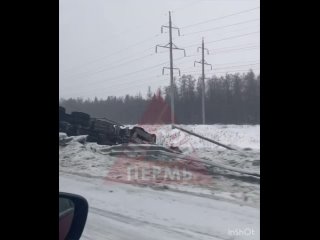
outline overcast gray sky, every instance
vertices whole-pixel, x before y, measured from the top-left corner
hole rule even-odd
[[[197,53],[197,47],[201,45],[201,40],[204,36],[205,46],[210,50],[210,54],[205,56],[207,62],[213,64],[213,71],[206,67],[206,76],[219,75],[224,75],[225,73],[244,72],[251,68],[256,74],[260,73],[260,0],[254,0],[60,0],[59,13],[59,87],[60,97],[106,98],[110,96],[123,96],[127,94],[134,95],[140,93],[145,96],[149,85],[154,92],[158,87],[169,85],[169,70],[162,76],[162,67],[169,66],[169,49],[159,48],[159,53],[155,53],[155,44],[167,45],[169,37],[167,31],[161,34],[160,29],[161,25],[168,25],[168,11],[171,10],[173,26],[180,28],[181,36],[173,29],[173,42],[180,48],[185,48],[187,57],[183,59],[183,52],[177,50],[173,51],[174,60],[174,67],[181,68],[181,74],[192,74],[197,77],[201,74],[201,65],[194,67],[193,62],[201,60],[201,53]],[[178,71],[174,75],[178,77]]]

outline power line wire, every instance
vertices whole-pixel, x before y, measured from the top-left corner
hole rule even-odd
[[[243,69],[235,69],[227,71],[216,71],[212,73],[211,72],[211,76],[216,76],[216,74],[220,74],[222,73],[227,74],[232,73],[247,72],[251,69],[252,70],[257,70],[261,68],[259,67],[250,67],[252,68],[247,69],[249,68]],[[199,76],[200,78],[201,74],[201,73],[185,72],[184,74],[186,75]],[[210,71],[209,73],[206,75],[210,75]]]
[[[109,94],[114,92],[114,90],[121,89],[121,90],[125,90],[132,89],[132,85],[136,87],[145,85],[146,82],[144,81],[151,82],[158,81],[159,78],[164,76],[168,76],[168,74],[164,74],[166,75],[161,75],[146,77],[148,78],[139,79],[139,80],[138,84],[134,84],[127,87],[121,87],[126,85],[128,84],[120,84],[115,87],[117,88],[112,88],[112,90],[106,92],[102,92],[105,94]],[[225,74],[234,73],[247,72],[251,69],[252,70],[256,70],[261,68],[259,67],[253,67],[255,68],[243,69],[235,69],[227,71],[215,71],[212,76],[215,76],[215,74],[221,74],[221,73]],[[195,77],[198,75],[202,75],[200,74],[202,73],[196,74],[192,72],[183,72],[182,75],[191,75]],[[87,92],[83,92],[83,91],[79,94],[87,93],[85,94],[89,94],[93,91]],[[131,83],[135,83],[138,81],[131,81]],[[100,87],[99,91],[101,89]],[[103,87],[102,90],[104,89]]]
[[[246,64],[239,65],[235,65],[223,67],[213,68],[213,70],[226,69],[234,68],[237,67],[250,66],[260,64],[259,61],[258,63]],[[137,81],[135,80],[132,81],[118,82],[115,84],[113,84],[112,88],[113,90],[115,86],[121,86],[130,85],[130,83],[133,83]],[[186,71],[188,72],[182,71],[182,74],[189,73],[196,73],[199,71]],[[100,90],[100,88],[96,89],[91,89],[90,92],[98,90]],[[231,63],[226,63],[222,65],[230,64]],[[157,78],[162,75],[158,75]],[[149,77],[145,78],[147,79],[151,78]],[[141,79],[139,79],[139,82],[141,82]],[[95,84],[90,84],[93,85]]]
[[[260,8],[261,7],[257,7],[253,8],[242,11],[227,15],[215,18],[200,22],[193,24],[187,25],[180,28],[183,29],[196,26],[210,22],[218,20],[232,16],[238,15],[244,13],[252,11]]]
[[[226,53],[240,50],[248,50],[255,49],[260,46],[258,45],[254,46],[250,46],[243,48],[231,49],[223,51],[216,51],[220,49],[218,49],[213,50],[209,50],[213,52],[216,54]],[[194,55],[185,56],[187,57],[182,57],[174,59],[176,61],[181,62],[181,60],[188,60],[186,61],[190,60],[187,58],[193,57],[198,55],[196,54],[192,54]],[[144,70],[139,70],[138,72],[140,72]],[[123,77],[125,77],[128,75],[123,75]],[[115,78],[111,78],[113,79],[117,78],[116,76]],[[226,48],[221,48],[221,49],[225,49]],[[132,73],[129,73],[130,76]],[[133,73],[136,73],[137,73],[137,70],[136,72]],[[158,66],[160,65],[155,65]],[[153,66],[152,68],[154,68]],[[90,84],[92,84],[91,82]]]
[[[156,68],[167,63],[169,61],[164,62],[156,65],[155,65],[145,68],[132,72],[127,73],[125,74],[110,78],[99,79],[98,81],[90,82],[91,85],[96,85],[94,84],[100,83],[106,81],[110,82],[110,80],[119,80],[121,78],[125,77],[141,72]]]
[[[72,70],[76,68],[80,68],[86,66],[86,65],[90,65],[96,62],[104,59],[108,57],[110,57],[123,51],[141,44],[150,40],[158,36],[160,36],[160,34],[156,34],[156,35],[147,38],[134,44],[128,46],[120,50],[107,55],[91,61],[87,63],[72,67],[72,68],[65,70],[68,71]],[[183,36],[191,35],[192,34],[197,33],[214,30],[215,29],[223,28],[235,25],[243,24],[251,21],[255,21],[259,19],[254,19],[252,20],[246,21],[229,25],[222,26],[215,28],[205,30],[196,32],[188,33],[184,34]],[[151,47],[147,49],[142,51],[143,52],[153,49]]]
[[[78,68],[85,67],[83,66],[89,65],[98,61],[100,61],[108,57],[114,56],[114,55],[119,53],[130,48],[137,46],[150,40],[156,38],[154,37],[160,36],[160,34],[156,34],[156,35],[147,38],[134,44],[128,46],[112,53],[107,55],[105,55],[97,59],[95,59],[86,63],[76,66],[75,66],[71,68],[66,70],[67,71],[74,70],[72,69]],[[149,50],[154,48],[152,47],[149,48],[143,51]]]
[[[217,27],[204,30],[193,32],[186,33],[180,36],[187,36],[199,33],[211,31],[218,29],[221,29],[229,27],[243,24],[256,21],[260,20],[260,18],[255,18],[257,19],[253,19],[246,21],[236,23],[222,26]]]
[[[235,68],[247,66],[252,66],[260,64],[260,62],[256,63],[250,64],[236,65],[224,67],[213,68],[212,72],[213,71],[214,74],[214,70],[226,69]],[[200,71],[198,71],[194,70],[196,71],[189,71],[186,73],[196,73]],[[210,72],[212,71],[207,71]]]
[[[215,40],[211,41],[207,41],[206,44],[214,43],[215,42],[227,40],[236,38],[245,36],[255,34],[261,32],[259,31],[255,31],[257,32],[252,32],[244,34],[232,36],[225,38]],[[199,44],[193,44],[191,45],[185,46],[185,48],[196,46]]]
[[[136,43],[128,46],[122,49],[107,55],[91,61],[84,64],[78,65],[66,70],[67,71],[73,70],[75,68],[80,68],[85,66],[96,62],[119,53],[123,51],[141,44],[160,35],[161,34],[157,34],[155,35],[154,35]],[[249,9],[239,12],[237,12],[233,14],[227,15],[220,17],[212,19],[211,19],[198,23],[182,27],[182,28],[186,28],[213,21],[236,15],[252,11],[256,9],[258,9],[261,7],[257,7],[255,8]],[[228,26],[223,26],[220,28],[226,27]],[[198,31],[201,32],[203,31]],[[206,31],[205,29],[204,31]],[[122,35],[122,32],[121,33]]]
[[[257,49],[261,46],[259,45],[255,45],[257,46],[248,47],[233,49],[222,51],[218,51],[214,53],[216,54],[226,53],[242,50],[250,50]],[[210,51],[214,51],[213,49]]]
[[[129,63],[143,59],[150,57],[155,55],[155,53],[151,53],[151,54],[144,55],[138,58],[135,58],[131,60],[123,62],[117,65],[111,65],[110,67],[99,69],[101,70],[95,71],[89,71],[82,73],[78,73],[81,74],[87,74],[79,77],[81,78],[86,77],[91,75],[89,74],[94,74],[110,70],[114,69]],[[240,46],[244,46],[242,45],[237,45],[226,48],[213,49],[209,50],[212,51],[216,53],[226,52],[230,52],[230,51],[246,49],[252,47],[259,47],[259,45],[249,46],[241,48],[234,49],[230,49],[230,48]],[[194,56],[196,56],[201,53],[199,53],[187,56],[186,57],[186,58]],[[157,54],[165,53],[168,51],[162,51],[164,52],[160,52]],[[176,59],[179,61],[183,59],[184,58],[179,58],[181,59]],[[76,76],[77,74],[73,76],[72,77],[72,78]],[[221,50],[227,50],[225,51],[219,51]],[[145,49],[144,51],[141,52],[145,52]]]
[[[150,54],[144,55],[138,58],[132,59],[128,61],[124,62],[119,63],[121,64],[116,65],[112,65],[109,67],[96,70],[84,72],[85,73],[79,73],[81,74],[86,74],[79,77],[81,78],[94,75],[96,74],[110,70],[112,70],[127,64],[132,62],[147,58],[148,57],[150,57],[156,54],[152,53]],[[72,76],[74,77],[79,74],[75,74],[77,75]]]

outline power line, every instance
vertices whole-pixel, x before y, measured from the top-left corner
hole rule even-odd
[[[132,72],[116,77],[111,78],[111,80],[115,80],[120,78],[120,79],[124,77],[131,76],[129,75],[135,74],[141,72],[150,70],[165,64],[167,63],[167,61],[162,63],[155,65],[136,71]],[[89,85],[94,85],[98,83],[101,83],[105,80],[101,79],[95,82],[91,82],[87,84]],[[180,60],[185,57],[181,57],[173,59],[176,61],[176,60]],[[71,83],[73,86],[71,87],[75,87],[74,86],[74,83]],[[186,57],[192,57],[193,55],[189,56]],[[110,80],[109,78],[108,80]]]
[[[122,77],[126,77],[126,76],[134,74],[140,72],[149,70],[160,65],[165,64],[163,63],[159,64],[156,65],[152,66],[151,66],[147,68],[142,69],[137,71],[128,73],[117,77],[111,79],[118,79]],[[247,46],[246,48],[230,49],[232,50],[223,51],[226,52],[242,49],[247,49]],[[182,57],[175,59],[177,61],[181,60],[184,58]],[[192,56],[187,56],[187,58],[189,57],[196,56],[194,55],[190,55]],[[218,52],[216,53],[220,53],[222,52]],[[97,83],[99,82],[95,82],[93,83]],[[221,48],[224,49],[226,48]],[[92,82],[91,84],[93,85]]]
[[[253,66],[258,65],[261,63],[259,62],[257,63],[249,64],[237,65],[224,67],[214,68],[212,69],[215,70],[227,69],[234,68],[242,67]],[[196,73],[199,71],[188,71],[186,72],[182,72],[185,73]]]
[[[111,78],[107,78],[107,79],[105,78],[97,80],[99,81],[90,82],[90,85],[93,85],[104,82],[107,80],[109,83],[111,79],[112,80],[118,80],[124,77],[125,77],[141,72],[153,69],[158,67],[167,63],[167,61],[165,62],[161,62],[163,63],[158,64],[145,68],[132,72],[131,72],[121,75]]]
[[[252,61],[237,62],[231,62],[219,64],[215,64],[215,66],[223,66],[233,64],[231,65],[235,64],[239,64],[250,63],[255,63],[259,61],[260,60],[250,60]]]
[[[123,62],[117,65],[112,65],[109,67],[100,69],[100,70],[89,71],[79,74],[86,74],[79,77],[81,78],[94,75],[96,74],[110,70],[112,70],[127,64],[132,62],[141,60],[152,56],[156,54],[152,53],[150,54],[144,55],[138,58],[135,58],[128,61]]]
[[[245,49],[251,50],[248,48],[256,48],[260,46],[261,45],[250,45],[246,47],[233,49],[228,49],[230,48],[239,46],[243,46],[243,44],[241,45],[236,45],[226,48],[220,48],[213,50],[214,49],[209,49],[209,51],[215,52],[215,54],[225,53],[226,52],[230,52],[238,50],[244,50],[242,49],[247,50]],[[181,57],[173,60],[178,61],[180,62],[182,60],[189,60],[185,58],[187,58],[199,55],[201,53],[198,53],[190,55],[183,57]],[[218,51],[220,50],[226,50],[224,51]]]
[[[254,47],[250,46],[243,48],[232,49],[224,51],[219,51],[219,52],[216,50],[220,50],[220,49],[216,49],[215,54],[221,54],[235,51],[244,50],[249,50],[254,49],[260,46],[258,45],[256,46],[252,46]],[[187,58],[196,56],[198,54],[194,54],[192,55],[188,55],[190,56],[176,58],[173,60],[177,61],[186,60],[189,60],[185,58]],[[154,68],[165,63],[167,62],[165,62],[163,63],[158,65],[152,66],[150,68],[139,70],[138,72],[142,72],[145,70],[147,70],[146,71]],[[122,75],[120,79],[123,77],[124,77],[137,73],[137,72],[136,70],[135,72],[131,72],[127,74],[123,75]],[[87,84],[92,85],[94,85],[98,83],[99,82],[94,82],[93,84],[92,82]],[[119,79],[119,77],[113,77],[115,78],[111,78],[111,80]],[[225,49],[226,48],[221,48],[221,49]],[[213,51],[212,49],[211,51]],[[101,82],[102,84],[102,81]]]
[[[183,29],[195,26],[206,23],[218,20],[232,16],[238,15],[244,13],[252,11],[261,8],[259,7],[255,7],[257,8],[253,8],[242,11],[227,15],[215,18],[200,22],[193,24],[187,25],[183,27],[180,27]]]
[[[122,61],[118,61],[121,62],[117,65],[110,64],[112,65],[110,67],[99,69],[101,70],[88,71],[81,73],[79,73],[72,76],[75,77],[79,74],[85,74],[85,76],[81,76],[79,77],[82,78],[88,76],[90,76],[90,74],[95,74],[110,70],[117,68],[128,63],[129,63],[150,57],[156,54],[152,53],[150,54],[144,55],[138,58],[134,58],[134,59],[128,61],[122,62],[124,60],[128,57],[121,59]],[[149,50],[153,49],[153,47],[150,48],[142,50],[144,51],[139,51],[139,53],[145,52]],[[224,51],[227,52],[234,50],[247,49],[245,48],[240,48],[238,49],[232,49],[228,51]],[[218,53],[217,51],[221,50],[220,49],[216,49],[215,52]],[[165,53],[165,51],[163,52],[159,52],[160,54]],[[219,42],[221,40],[220,38]],[[188,57],[190,56],[185,56]],[[236,37],[238,37],[237,35]],[[230,39],[229,37],[228,39]],[[188,45],[187,47],[189,47]],[[193,54],[192,56],[194,56]]]
[[[163,76],[167,76],[169,74],[164,74],[166,75],[159,75],[147,77],[139,80],[138,84],[133,84],[127,87],[122,87],[128,85],[127,83],[125,84],[121,83],[114,86],[116,87],[111,90],[106,92],[102,92],[105,94],[113,93],[114,91],[119,89],[124,90],[132,89],[132,86],[136,86],[134,87],[140,86],[144,86],[148,81],[148,83],[156,81],[158,81],[159,78]],[[252,67],[254,68],[246,69],[235,69],[227,71],[215,71],[214,74],[222,74],[234,73],[247,72],[251,69],[252,70],[256,70],[261,68],[259,67]],[[194,76],[201,75],[201,73],[197,74],[194,74],[194,72],[183,72],[182,76],[183,75],[187,75],[188,74]],[[83,92],[85,91],[80,92],[80,94],[84,93],[89,94],[94,91],[96,91],[97,90],[92,90]],[[133,80],[135,81],[131,81],[128,83],[137,83],[137,81]],[[101,90],[101,88],[98,89]],[[103,87],[102,90],[104,89]]]
[[[160,35],[158,34],[155,35],[147,38],[134,44],[128,46],[120,50],[99,58],[91,61],[84,64],[78,65],[66,70],[67,71],[73,70],[75,68],[80,68],[85,66],[96,62],[101,60],[119,53],[123,51],[141,44],[154,38]],[[204,23],[220,19],[227,17],[232,16],[243,13],[255,10],[256,9],[261,8],[259,7],[251,9],[250,9],[239,12],[232,14],[223,16],[218,18],[210,19],[209,20],[194,24],[183,27],[185,28],[198,25]],[[126,31],[122,31],[122,32],[115,34],[116,35],[122,34]],[[223,26],[220,28],[224,27],[228,27],[226,26]]]
[[[165,63],[167,62],[165,62],[160,64],[159,64],[146,68],[136,71],[132,72],[122,75],[112,78],[110,79],[113,80],[118,80],[120,78],[124,77],[140,72],[146,71],[161,65]],[[222,39],[214,40],[216,41],[212,41],[209,43],[213,42],[220,41],[232,38],[248,35],[253,33],[247,33],[249,34],[244,34],[230,37]],[[146,55],[129,61],[135,61],[135,60],[144,58],[149,56],[150,55]],[[217,52],[217,53],[233,51],[239,49],[233,49],[229,50],[223,51]],[[178,61],[182,59],[184,57],[176,59]],[[92,82],[95,84],[96,84],[101,81],[96,81],[98,82]],[[244,47],[246,48],[241,48],[244,49],[248,49],[248,47]],[[193,55],[189,56],[186,57],[188,57],[195,56]],[[128,62],[128,61],[124,63],[121,64],[124,64]],[[114,66],[112,67],[117,67],[115,66]],[[92,83],[90,84],[94,85]],[[255,31],[254,33],[256,33]]]
[[[101,66],[101,67],[95,70],[95,69],[83,72],[73,74],[70,76],[68,77],[74,77],[80,74],[80,75],[83,74],[88,74],[93,73],[93,74],[97,71],[99,71],[105,68],[100,68],[104,66]],[[130,57],[131,55],[132,54],[128,55],[124,58],[120,59],[117,61],[113,63],[106,65],[108,68],[108,66],[113,67],[114,65],[115,64],[120,63],[118,64],[122,64],[124,60],[127,60],[129,55]],[[145,49],[134,54],[136,55],[140,53],[143,53],[154,49],[154,47],[150,47],[147,49]]]
[[[233,49],[222,51],[215,52],[215,54],[227,53],[241,50],[250,50],[257,49],[261,46],[259,45],[255,45],[257,46],[248,47]]]
[[[222,26],[217,27],[204,30],[194,32],[190,32],[182,35],[183,36],[187,36],[199,33],[211,31],[218,29],[221,29],[229,27],[243,24],[256,21],[260,20],[258,17],[257,19],[253,19],[246,21],[236,23]]]
[[[82,73],[78,73],[81,74],[86,74],[79,77],[77,78],[82,78],[92,75],[110,70],[120,67],[126,64],[144,59],[156,55],[153,53],[145,55],[144,55],[138,58],[135,58],[128,61],[123,62],[117,65],[112,65],[108,68],[103,68],[97,71],[89,71]],[[241,50],[248,50],[255,49],[261,45],[254,45],[241,48],[235,48],[231,49],[229,48],[240,46],[244,46],[242,45],[236,45],[227,48],[223,48],[215,49],[214,53],[218,54],[236,51]],[[194,54],[185,57],[174,59],[176,61],[180,61],[183,59],[184,59],[195,56],[198,54]],[[165,52],[160,52],[161,54],[166,52],[164,51]],[[220,51],[220,50],[224,50],[225,51]],[[212,51],[214,50],[209,50]],[[77,75],[73,76],[74,77]]]
[[[249,46],[241,48],[234,48],[232,49],[231,47],[225,48],[220,48],[213,50],[214,49],[209,49],[209,51],[211,51],[215,53],[216,54],[226,53],[229,52],[241,50],[248,50],[256,48],[260,46],[261,45],[249,45]],[[185,59],[186,57],[187,58],[191,57],[196,56],[201,53],[197,53],[192,55],[187,56],[184,58],[183,57],[176,59],[175,60],[175,61],[179,61],[180,62],[182,60],[187,60],[189,59]],[[236,46],[231,46],[233,47],[242,46],[244,45],[234,45]]]
[[[247,44],[243,44],[230,46],[221,48],[217,48],[216,47],[215,52],[222,50],[227,50],[236,48],[241,47],[247,47],[260,46],[258,45],[253,45],[257,43],[249,43]]]
[[[217,70],[226,69],[242,67],[247,66],[251,66],[259,64],[259,62],[258,62],[254,64],[249,64],[235,65],[223,67],[213,68],[213,70]],[[112,88],[114,91],[114,87],[121,86],[127,86],[133,83],[137,81],[135,80],[131,80],[127,81],[117,82],[117,83],[112,85]],[[89,93],[94,91],[99,90],[102,88],[100,87],[98,88],[92,89],[85,93]],[[183,74],[190,73],[196,73],[199,71],[186,71],[188,72],[182,71]],[[157,75],[152,77],[157,77],[157,78],[162,75]],[[151,77],[147,77],[146,79],[153,78]],[[228,64],[232,64],[230,63],[225,63],[224,65]],[[141,82],[141,78],[139,78],[139,82]],[[95,84],[91,84],[91,86],[93,85]],[[133,86],[135,86],[134,84]]]
[[[152,76],[144,78],[139,78],[139,81],[137,82],[136,80],[125,83],[121,83],[114,85],[114,86],[111,91],[104,92],[102,92],[106,94],[113,93],[115,89],[116,90],[120,89],[121,90],[125,90],[132,89],[133,85],[134,87],[143,86],[147,83],[158,81],[160,80],[157,80],[163,76],[167,76],[169,74],[164,74],[166,75],[160,75]],[[247,72],[250,70],[248,69],[232,69],[234,70],[224,71],[215,71],[214,74],[218,74],[225,73],[223,74],[234,73]],[[198,71],[194,71],[190,72],[182,72],[184,73],[181,75],[185,75],[189,74],[193,76],[201,75],[201,73],[197,74],[194,73]],[[84,94],[87,94],[97,91],[94,89],[89,91],[81,91],[80,94],[86,93]],[[255,70],[259,69],[259,67],[254,67],[252,68],[249,69]],[[99,88],[99,90],[102,90],[106,88],[104,88]],[[133,83],[137,83],[139,84],[131,84]],[[127,86],[128,87],[123,87],[123,86]],[[129,87],[128,85],[129,82]]]
[[[259,65],[260,63],[259,61],[258,63],[250,64],[238,65],[230,66],[226,67],[214,68],[214,70],[225,69],[233,68],[237,67],[250,66]]]
[[[213,43],[215,42],[227,40],[236,38],[245,36],[255,34],[261,32],[259,31],[255,31],[257,32],[252,32],[244,34],[232,36],[230,37],[219,39],[207,42],[207,44],[209,43]],[[194,44],[186,46],[185,47],[185,48],[190,47],[196,46],[198,44]]]
[[[130,48],[137,46],[150,40],[155,38],[161,34],[156,34],[155,36],[149,37],[138,42],[121,49],[122,50],[119,50],[107,55],[105,55],[101,57],[88,62],[77,66],[75,66],[65,71],[69,71],[72,70],[76,68],[81,68],[87,65],[89,65],[96,62],[100,61],[108,57],[110,57],[122,52]],[[149,48],[143,51],[149,50],[154,48],[152,47]]]
[[[143,59],[146,57],[152,56],[154,54],[149,54],[151,55],[147,55],[140,57],[142,58],[137,58],[133,60],[130,60],[126,62],[122,62],[122,61],[127,59],[127,57],[119,60],[114,63],[119,63],[120,66],[126,64],[124,63],[129,63],[134,61],[137,60]],[[83,73],[79,73],[82,74],[88,74],[92,73],[93,74],[101,72],[115,68],[117,68],[117,66],[114,66],[112,63],[111,66],[106,68],[102,68],[102,69],[97,71],[96,73],[95,69],[94,71],[87,71]],[[134,54],[142,53],[148,51],[152,49],[152,47],[145,49]],[[131,46],[131,47],[142,43],[152,38],[147,38],[140,42],[132,45]],[[236,25],[237,25],[241,23],[236,23],[231,25],[223,26],[211,29],[211,30],[219,28],[221,28],[229,26]],[[96,59],[97,60],[90,62],[92,63],[101,60],[106,57],[102,57],[104,58]],[[259,19],[253,19],[253,20],[242,22],[240,22],[243,23],[257,20]],[[128,47],[127,47],[117,52],[119,52],[124,50],[130,48],[130,46]],[[205,31],[200,31],[198,32],[203,32],[208,30],[203,30]],[[191,34],[192,33],[187,33],[187,35]],[[159,36],[159,34],[158,34],[154,36]],[[197,32],[192,32],[195,33],[199,33]],[[163,53],[165,52],[161,52],[159,53]],[[78,75],[77,73],[75,76]],[[85,65],[84,63],[83,67]],[[109,56],[111,56],[110,54]]]
[[[135,84],[131,84],[138,82],[135,80],[132,81],[120,82],[118,84],[114,84],[112,88],[112,91],[116,90],[119,88],[121,88],[121,90],[130,89],[133,87],[131,86],[138,86]],[[145,80],[149,81],[147,82],[154,81],[162,76],[160,75],[155,75],[157,76],[152,76],[144,78],[139,78],[138,84],[139,83],[141,83],[147,81]],[[213,68],[216,69],[228,69],[238,67],[236,68],[247,66],[253,66],[258,64],[260,63],[255,63],[257,64],[249,64],[241,65],[237,65],[221,68]],[[224,71],[216,71],[214,72],[215,74],[220,73],[226,73],[244,71],[248,71],[248,69],[245,70],[241,69],[237,69],[239,70],[232,69],[234,70]],[[92,89],[88,91],[80,91],[79,95],[80,94],[84,94],[82,93],[89,94],[92,92],[106,88],[105,86],[104,88],[94,89]],[[183,75],[189,74],[196,75],[200,75],[202,74],[197,74],[198,71],[192,71],[184,72],[183,70]],[[260,67],[256,67],[254,68],[249,68],[252,69],[257,69]],[[128,86],[127,88],[123,88],[122,86]],[[142,85],[144,84],[139,84],[139,86]],[[168,74],[164,75],[165,76]]]

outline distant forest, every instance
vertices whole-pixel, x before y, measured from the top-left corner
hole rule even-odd
[[[213,76],[205,81],[206,124],[260,124],[260,75],[256,76],[251,69],[246,73],[227,74],[220,77]],[[149,86],[147,96],[138,95],[132,96],[128,95],[121,97],[109,96],[104,99],[84,99],[80,98],[60,99],[60,105],[66,108],[67,112],[78,111],[86,112],[93,117],[105,117],[124,124],[159,124],[170,123],[170,87],[168,86],[153,92]],[[184,75],[175,80],[174,88],[175,114],[176,123],[181,124],[202,124],[201,111],[201,80],[195,78],[191,75]]]

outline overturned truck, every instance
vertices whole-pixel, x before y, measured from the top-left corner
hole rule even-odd
[[[105,118],[93,118],[88,114],[81,112],[71,112],[71,114],[67,114],[65,108],[59,106],[59,131],[65,133],[69,136],[87,135],[87,142],[95,142],[102,145],[112,145],[128,143],[143,143],[156,144],[156,135],[146,132],[143,128],[139,127],[135,127],[131,128],[131,129],[113,121]]]

